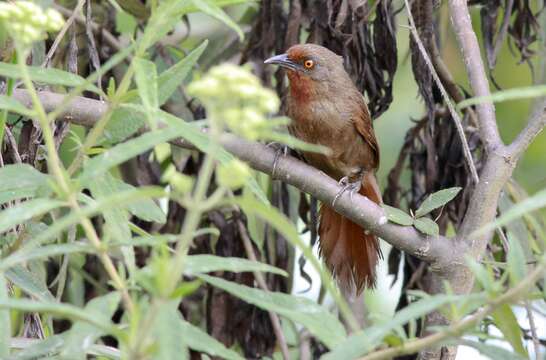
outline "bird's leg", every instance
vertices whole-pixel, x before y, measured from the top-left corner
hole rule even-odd
[[[274,179],[276,178],[276,173],[278,162],[281,156],[286,156],[288,153],[289,148],[285,145],[277,142],[272,142],[265,145],[268,147],[274,147],[275,149],[275,155],[272,169],[271,178]]]
[[[346,177],[341,178],[338,184],[343,187],[342,188],[336,195],[333,201],[332,202],[332,207],[334,207],[337,200],[342,196],[344,192],[349,191],[351,201],[352,201],[352,197],[354,193],[358,192],[361,188],[362,182],[360,179],[356,181],[352,182],[349,181],[349,176],[344,176]]]

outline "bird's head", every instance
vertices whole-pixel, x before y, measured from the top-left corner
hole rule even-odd
[[[343,62],[342,57],[324,47],[314,44],[299,44],[289,48],[286,53],[274,56],[264,61],[265,64],[275,64],[287,69],[289,77],[291,81],[295,78],[302,78],[311,79],[319,82],[332,80],[337,78],[341,75],[344,79],[345,71],[343,67]]]

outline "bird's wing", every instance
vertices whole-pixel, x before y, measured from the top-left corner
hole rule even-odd
[[[362,136],[365,141],[370,147],[373,152],[373,157],[375,161],[374,168],[378,168],[380,159],[379,146],[375,136],[371,118],[368,108],[363,99],[358,110],[354,112],[356,115],[352,117],[353,123],[358,133]]]

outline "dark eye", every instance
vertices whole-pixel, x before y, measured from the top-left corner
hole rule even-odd
[[[307,69],[312,69],[314,66],[315,65],[313,60],[312,60],[309,59],[304,62],[304,67]]]

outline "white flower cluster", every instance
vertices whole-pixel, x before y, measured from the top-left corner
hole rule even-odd
[[[259,79],[246,68],[230,64],[224,64],[212,68],[204,77],[191,83],[188,88],[188,92],[202,101],[205,105],[211,119],[224,122],[232,131],[248,139],[255,140],[259,138],[262,131],[267,128],[267,115],[278,111],[280,103],[276,93],[262,86]]]
[[[44,11],[40,6],[28,1],[15,1],[13,2],[0,2],[0,21],[4,22],[4,26],[14,39],[21,42],[25,45],[29,45],[33,42],[44,38],[46,32],[51,32],[60,30],[64,24],[64,20],[61,14],[57,11],[53,9],[48,9]]]

